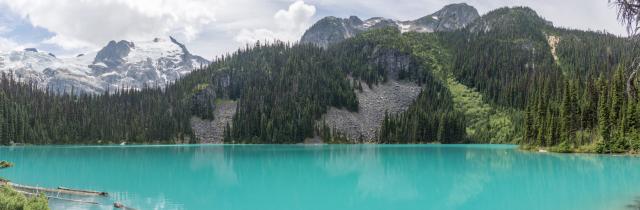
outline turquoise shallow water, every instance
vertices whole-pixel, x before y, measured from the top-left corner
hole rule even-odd
[[[140,210],[151,209],[296,210],[321,210],[348,209],[352,210],[427,209],[475,209],[568,210],[573,209],[590,210],[623,209],[640,195],[640,158],[619,156],[540,154],[518,151],[515,146],[495,145],[334,145],[325,146],[292,145],[192,145],[188,146],[121,146],[103,147],[68,146],[0,147],[0,160],[8,160],[15,163],[16,167],[0,171],[0,175],[18,183],[50,187],[62,186],[107,191],[111,193],[111,198],[95,200],[107,204],[118,201]],[[71,205],[53,201],[51,205],[54,210],[73,209],[113,209],[109,206]]]

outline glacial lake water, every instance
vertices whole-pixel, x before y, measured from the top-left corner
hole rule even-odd
[[[573,154],[545,154],[519,151],[516,146],[506,145],[179,145],[175,146],[58,146],[0,147],[0,159],[15,163],[14,167],[0,171],[0,176],[21,184],[55,188],[61,186],[110,192],[109,198],[88,198],[105,205],[71,204],[52,200],[50,206],[55,210],[78,209],[113,209],[112,203],[116,201],[139,210],[155,209],[222,210],[422,210],[430,209],[441,210],[451,209],[472,210],[518,209],[523,210],[582,210],[627,209],[640,194],[640,157]]]

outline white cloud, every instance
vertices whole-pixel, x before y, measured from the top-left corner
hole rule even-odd
[[[0,51],[6,51],[15,50],[20,48],[20,45],[19,45],[11,40],[1,37],[0,38]]]
[[[312,24],[312,18],[316,12],[315,6],[307,4],[303,1],[297,1],[288,6],[288,10],[278,10],[273,16],[273,21],[275,24],[270,28],[265,28],[251,29],[243,28],[234,38],[235,41],[242,43],[253,43],[262,40],[271,41],[276,39],[283,41],[297,41],[308,27]]]
[[[274,16],[275,21],[279,28],[287,31],[294,32],[298,32],[303,31],[307,28],[309,24],[311,19],[316,12],[316,8],[312,5],[306,4],[302,1],[297,1],[289,6],[288,10],[279,10]]]
[[[5,39],[5,46],[10,45],[32,46],[33,42],[39,42],[42,37],[36,36],[38,40],[25,39],[18,33],[29,33],[11,31],[21,24],[5,16],[15,13],[20,21],[43,28],[56,35],[34,45],[38,47],[60,46],[65,54],[84,53],[85,48],[98,48],[104,46],[108,41],[124,39],[134,41],[172,35],[184,42],[192,52],[209,58],[235,50],[245,44],[261,40],[271,41],[275,39],[286,41],[297,41],[308,27],[316,20],[329,15],[343,17],[355,15],[365,18],[380,16],[403,20],[415,19],[434,12],[447,4],[465,2],[477,8],[481,14],[502,6],[526,5],[533,8],[543,16],[557,25],[574,28],[599,30],[604,29],[616,34],[624,34],[624,28],[617,23],[615,10],[608,5],[606,0],[466,0],[462,1],[442,0],[283,0],[0,0],[0,19],[5,19],[8,24],[0,23],[0,36],[11,37],[9,42]]]
[[[132,40],[147,39],[156,36],[164,36],[170,34],[178,34],[189,40],[195,38],[202,28],[215,20],[214,14],[207,9],[216,5],[216,1],[198,0],[182,1],[138,0],[60,0],[53,1],[49,0],[0,0],[4,4],[14,12],[27,19],[35,26],[42,27],[58,35],[49,41],[58,44],[62,47],[78,47],[77,43],[90,43],[97,46],[103,45],[110,40],[119,39],[128,39]]]
[[[44,44],[53,44],[62,47],[63,49],[72,50],[86,50],[95,47],[95,45],[91,43],[81,40],[76,39],[62,35],[54,35],[54,36],[50,38],[43,41],[41,42]]]
[[[8,32],[12,30],[12,29],[7,26],[3,25],[0,25],[0,34],[3,34]]]

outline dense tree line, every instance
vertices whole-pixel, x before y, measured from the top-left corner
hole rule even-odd
[[[74,144],[119,143],[123,141],[136,143],[153,142],[169,142],[193,140],[191,130],[188,121],[190,113],[182,111],[176,105],[182,104],[175,98],[166,96],[162,90],[146,89],[140,91],[122,90],[110,94],[96,95],[74,94],[66,94],[60,95],[40,90],[34,85],[17,82],[8,75],[3,75],[0,82],[0,143],[5,145],[12,143],[45,144]]]
[[[465,29],[460,31],[441,33],[442,39],[454,55],[452,71],[458,81],[476,89],[485,95],[487,100],[495,105],[525,111],[522,123],[521,143],[525,145],[549,147],[558,151],[620,152],[638,149],[639,139],[637,135],[638,104],[636,99],[637,89],[628,87],[635,87],[637,82],[631,75],[634,58],[640,54],[638,44],[631,39],[619,37],[602,32],[588,32],[555,28],[528,8],[504,8],[490,12]]]
[[[524,108],[529,90],[540,85],[539,79],[547,77],[558,77],[560,73],[553,64],[553,60],[544,30],[551,28],[548,22],[541,18],[532,9],[516,7],[517,8],[503,8],[495,10],[477,20],[466,29],[454,32],[442,33],[441,35],[453,54],[453,65],[451,69],[457,80],[466,85],[478,89],[489,102],[502,106]]]
[[[354,91],[357,87],[358,83],[349,80],[331,56],[321,48],[310,45],[294,45],[279,42],[269,45],[262,45],[258,44],[248,49],[237,52],[215,68],[223,70],[225,75],[229,75],[230,87],[225,89],[230,93],[232,99],[239,100],[237,111],[231,126],[225,137],[225,142],[260,143],[300,143],[306,138],[314,136],[315,121],[331,106],[357,111],[358,103]]]
[[[630,97],[626,91],[627,77],[623,66],[618,66],[610,79],[603,75],[596,79],[588,81],[583,88],[577,80],[571,79],[565,80],[560,96],[552,96],[543,91],[536,93],[526,108],[525,138],[523,144],[553,147],[560,151],[568,151],[579,150],[601,152],[621,152],[640,149],[639,123],[640,115],[640,107],[636,98]]]
[[[393,116],[385,115],[379,135],[379,143],[386,143],[401,144],[412,143],[430,143],[434,142],[441,143],[462,143],[467,142],[464,117],[461,113],[454,111],[451,96],[446,88],[442,84],[429,87],[425,87],[414,103],[407,111],[397,116]]]

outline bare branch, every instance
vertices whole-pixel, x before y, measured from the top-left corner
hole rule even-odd
[[[635,35],[640,29],[640,0],[609,0],[609,3],[615,6],[618,10],[618,20],[622,23],[626,25],[628,33],[631,35]]]

